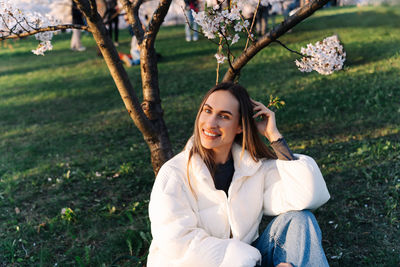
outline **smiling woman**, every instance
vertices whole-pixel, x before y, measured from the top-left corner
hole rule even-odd
[[[307,210],[317,208],[326,202],[330,197],[320,171],[314,160],[306,155],[293,155],[276,126],[274,113],[261,103],[251,99],[245,89],[241,85],[230,83],[221,83],[210,90],[204,97],[196,118],[193,137],[189,141],[183,151],[162,166],[158,175],[151,194],[149,209],[153,239],[148,258],[148,266],[304,266],[328,266],[321,242],[321,232],[314,216]],[[273,219],[260,237],[257,232],[263,214],[277,216]],[[275,153],[271,151],[261,139],[260,134],[268,138]]]

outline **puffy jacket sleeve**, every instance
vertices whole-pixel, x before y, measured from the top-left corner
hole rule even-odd
[[[310,157],[305,155],[295,154],[298,159],[290,161],[278,160],[267,161],[266,165],[264,191],[264,214],[272,216],[277,215],[292,210],[316,209],[328,201],[330,196],[320,170],[314,160]]]
[[[199,227],[197,214],[192,204],[195,199],[190,191],[180,177],[179,171],[164,165],[161,169],[157,177],[151,194],[149,206],[149,214],[153,239],[152,246],[155,245],[165,258],[160,266],[160,259],[157,260],[158,267],[167,266],[189,266],[193,267],[198,266],[204,267],[211,266],[231,267],[240,266],[255,266],[257,262],[261,259],[261,255],[257,249],[246,243],[232,239],[222,239],[211,236],[203,229]],[[152,267],[150,259],[147,266]]]

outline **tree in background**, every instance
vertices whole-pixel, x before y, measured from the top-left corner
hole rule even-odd
[[[143,98],[140,102],[130,79],[120,60],[116,49],[97,10],[96,0],[73,0],[86,18],[87,26],[83,26],[70,24],[62,25],[44,16],[33,14],[23,13],[12,8],[11,2],[5,0],[0,2],[0,40],[25,37],[33,34],[41,42],[34,53],[41,55],[46,51],[51,49],[51,40],[53,31],[64,29],[82,29],[91,32],[98,47],[101,52],[126,108],[135,125],[141,132],[145,141],[150,149],[152,166],[156,175],[164,162],[173,156],[171,145],[166,124],[163,118],[163,111],[161,103],[157,62],[157,56],[154,44],[161,25],[169,9],[172,0],[161,0],[150,19],[148,25],[143,25],[139,18],[139,9],[144,0],[121,0],[140,47],[140,63]],[[229,40],[215,31],[220,41],[217,45],[220,52],[225,48],[228,54],[226,58],[229,59],[229,68],[223,77],[223,81],[234,81],[238,76],[242,68],[260,51],[273,42],[279,42],[279,38],[299,23],[324,6],[330,0],[312,0],[300,8],[295,14],[287,18],[280,24],[259,38],[252,37],[252,33],[248,31],[248,41],[244,50],[235,58],[231,57],[229,50]],[[230,1],[227,8],[221,12],[230,13],[230,4],[235,1]],[[226,1],[219,1],[220,5]],[[224,47],[224,41],[228,45]]]

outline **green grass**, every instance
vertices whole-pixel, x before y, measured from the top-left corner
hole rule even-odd
[[[131,121],[102,59],[97,56],[94,42],[89,35],[83,35],[83,43],[89,48],[85,53],[70,52],[69,47],[69,33],[55,36],[54,49],[44,57],[34,55],[29,51],[35,47],[36,41],[32,38],[4,43],[0,53],[0,266],[108,266],[113,263],[120,266],[136,266],[138,261],[144,262],[151,237],[147,215],[148,200],[154,178],[147,148],[140,133]],[[337,33],[347,50],[346,69],[329,76],[299,72],[293,62],[297,57],[275,43],[256,56],[241,73],[240,82],[247,87],[253,97],[264,102],[269,100],[269,94],[278,95],[286,101],[286,107],[277,113],[278,126],[295,152],[308,154],[316,159],[325,178],[332,197],[330,201],[315,212],[323,232],[323,244],[331,266],[397,266],[400,262],[400,246],[398,241],[400,234],[400,84],[400,7],[345,7],[319,11],[280,40],[291,48],[296,49]],[[162,57],[159,66],[160,85],[165,117],[175,154],[180,151],[191,133],[196,110],[202,96],[215,82],[215,46],[204,39],[194,43],[185,43],[183,26],[162,28],[155,46]],[[127,70],[140,98],[140,68],[136,66]],[[129,35],[123,30],[119,50],[129,52]],[[69,217],[61,214],[61,210],[68,207],[74,211]]]

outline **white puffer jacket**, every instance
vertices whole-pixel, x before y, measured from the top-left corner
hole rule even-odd
[[[276,160],[262,160],[256,163],[246,150],[241,158],[241,147],[235,143],[232,147],[235,172],[229,190],[228,198],[223,190],[216,190],[211,176],[205,164],[197,154],[192,157],[189,170],[191,188],[188,182],[186,169],[190,145],[190,140],[186,149],[164,164],[158,174],[151,195],[149,206],[149,213],[153,240],[151,244],[147,263],[147,267],[217,267],[232,267],[253,266],[262,259],[258,250],[250,245],[258,236],[258,229],[263,213],[267,215],[276,215],[292,210],[315,209],[327,202],[330,196],[320,170],[314,160],[308,156],[296,154],[297,160],[290,161]]]

